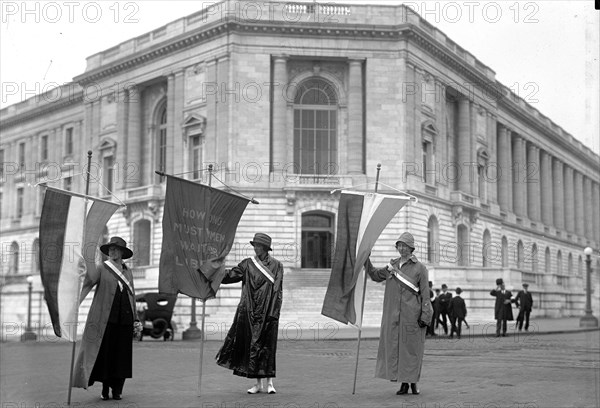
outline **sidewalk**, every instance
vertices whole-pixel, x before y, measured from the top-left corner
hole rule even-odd
[[[286,340],[309,340],[313,341],[334,340],[349,340],[358,338],[358,329],[332,320],[326,323],[313,324],[308,327],[303,327],[293,321],[279,325],[279,337]],[[568,317],[564,318],[538,318],[530,321],[529,331],[518,332],[515,327],[515,321],[509,321],[507,335],[528,335],[574,333],[599,330],[600,328],[584,328],[579,326],[580,317]],[[469,321],[470,328],[462,327],[462,337],[495,337],[496,323],[493,319],[483,321]],[[227,334],[228,326],[223,324],[219,326],[208,324],[205,329],[206,333],[206,340],[223,340]],[[378,339],[380,334],[380,327],[364,327],[361,332],[361,339]],[[446,337],[440,325],[436,331],[437,336]],[[181,340],[181,332],[186,328],[182,328],[176,333],[175,340]]]

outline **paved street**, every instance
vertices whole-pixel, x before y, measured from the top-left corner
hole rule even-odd
[[[373,378],[378,339],[364,339],[361,344],[359,374],[356,395],[351,395],[355,361],[356,341],[342,339],[326,340],[280,340],[278,352],[278,376],[275,382],[278,393],[274,395],[248,395],[245,390],[253,384],[251,380],[237,377],[214,363],[214,358],[221,341],[206,341],[201,396],[197,397],[200,342],[166,342],[150,340],[134,344],[134,378],[126,382],[123,401],[101,401],[99,383],[87,390],[73,389],[72,405],[80,407],[199,407],[207,408],[280,407],[292,408],[375,407],[435,408],[518,407],[522,408],[555,407],[600,407],[599,385],[600,349],[599,331],[553,334],[533,334],[500,338],[481,336],[452,340],[445,338],[428,339],[419,396],[396,396],[397,384]],[[71,344],[47,342],[31,343],[8,342],[0,344],[1,372],[0,380],[2,408],[57,407],[66,405]]]

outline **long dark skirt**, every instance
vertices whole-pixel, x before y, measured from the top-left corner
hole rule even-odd
[[[233,370],[234,375],[252,378],[276,377],[276,354],[278,331],[278,320],[273,320],[266,322],[262,321],[252,326],[249,321],[245,310],[237,310],[233,324],[229,331],[222,347],[216,357],[218,365]]]
[[[93,368],[89,381],[90,386],[96,381],[109,383],[116,379],[132,378],[132,352],[133,330],[131,325],[121,325],[108,323],[103,336],[100,349]]]

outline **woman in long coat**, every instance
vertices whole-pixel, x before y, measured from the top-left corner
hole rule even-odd
[[[112,389],[113,399],[120,401],[125,379],[132,377],[132,342],[135,331],[141,331],[141,325],[136,317],[135,298],[132,273],[121,260],[131,258],[133,254],[121,237],[112,237],[109,243],[102,245],[99,249],[110,258],[93,271],[87,271],[81,296],[82,301],[94,286],[97,286],[89,312],[75,368],[74,387],[86,389],[97,381],[104,383],[101,396],[103,400],[109,399],[109,389]]]
[[[369,258],[365,265],[367,273],[376,282],[385,282],[384,302],[375,377],[403,383],[397,395],[407,394],[409,382],[413,394],[419,394],[417,384],[420,379],[427,325],[431,322],[433,311],[429,295],[428,270],[412,253],[415,248],[413,236],[406,231],[397,239],[396,246],[401,258],[392,259],[386,267],[380,268],[374,268]]]
[[[247,391],[251,394],[265,391],[262,382],[263,377],[267,379],[267,387],[266,392],[272,394],[276,392],[273,383],[273,379],[276,375],[276,355],[278,332],[278,323],[282,302],[282,289],[283,267],[279,261],[268,255],[271,250],[271,239],[267,234],[257,233],[250,243],[254,248],[256,257],[244,259],[238,266],[227,271],[222,283],[229,283],[242,282],[242,292],[240,302],[237,308],[233,322],[222,347],[216,356],[217,364],[232,370],[234,375],[256,379],[256,384]]]

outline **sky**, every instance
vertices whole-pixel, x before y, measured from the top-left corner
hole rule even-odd
[[[600,154],[600,87],[599,82],[600,12],[594,9],[594,1],[516,0],[466,1],[403,1],[428,21],[494,71],[498,80],[595,152]],[[214,1],[161,1],[155,0],[133,1],[8,1],[0,0],[0,82],[2,87],[0,109],[68,82],[85,71],[87,57],[199,10]],[[342,3],[400,4],[400,1],[347,0]],[[257,7],[263,6],[267,0],[256,0]]]

